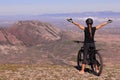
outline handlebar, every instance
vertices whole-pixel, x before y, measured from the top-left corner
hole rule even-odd
[[[79,41],[75,40],[72,42],[79,43],[84,43],[84,41]]]
[[[86,43],[83,41],[79,41],[75,40],[72,42],[79,43]],[[95,40],[94,42],[96,42]]]

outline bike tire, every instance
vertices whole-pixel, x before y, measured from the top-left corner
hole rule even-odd
[[[99,70],[100,71],[96,72],[95,67],[95,65],[93,63],[91,66],[92,70],[95,75],[100,76],[102,72],[103,68],[103,60],[100,54],[101,53],[96,52],[95,55],[97,63],[97,66]]]
[[[77,64],[78,68],[81,68],[83,60],[83,51],[80,50],[78,53],[77,58]]]

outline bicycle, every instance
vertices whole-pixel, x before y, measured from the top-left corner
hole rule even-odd
[[[103,66],[103,61],[101,56],[99,52],[98,51],[100,50],[97,50],[93,47],[89,47],[87,55],[87,66],[88,64],[91,68],[93,73],[94,74],[98,76],[100,76],[101,72],[102,74]],[[83,48],[82,46],[78,53],[77,58],[77,66],[80,67],[81,67],[83,59],[84,46]],[[93,62],[92,55],[95,55],[95,59]],[[85,42],[77,41],[77,43],[83,43]],[[94,61],[98,62],[96,63],[98,64],[94,64]],[[98,69],[97,73],[96,71],[96,66]]]

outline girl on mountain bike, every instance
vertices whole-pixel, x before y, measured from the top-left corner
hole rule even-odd
[[[113,21],[111,20],[109,20],[95,27],[91,26],[93,25],[93,19],[89,18],[86,20],[86,23],[87,27],[82,26],[81,24],[74,21],[70,18],[71,19],[67,19],[67,21],[68,21],[79,27],[80,29],[84,31],[84,52],[83,56],[84,58],[82,64],[82,69],[80,70],[80,74],[84,74],[84,71],[87,60],[86,59],[89,47],[94,47],[95,49],[95,45],[94,41],[95,43],[94,39],[95,31],[110,23]],[[97,66],[96,68],[96,72],[98,70]],[[95,56],[92,57],[95,58]]]

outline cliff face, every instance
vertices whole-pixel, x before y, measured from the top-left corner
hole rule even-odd
[[[1,28],[0,31],[0,43],[1,45],[5,44],[16,45],[22,45],[23,44],[22,41],[21,41],[18,39],[12,34],[5,29]]]
[[[21,45],[32,46],[46,42],[44,43],[50,43],[48,42],[55,41],[61,39],[60,34],[60,30],[56,28],[52,25],[48,23],[45,23],[37,21],[19,21],[17,22],[10,27],[6,29],[1,28],[0,31],[0,43],[3,44]]]

